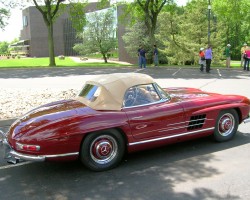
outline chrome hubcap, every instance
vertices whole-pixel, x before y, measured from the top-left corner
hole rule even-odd
[[[116,140],[112,137],[108,135],[104,135],[97,137],[91,144],[90,149],[90,153],[91,157],[96,163],[101,164],[105,164],[111,161],[117,154],[118,148]]]
[[[235,120],[233,115],[229,113],[224,114],[220,119],[219,122],[219,133],[223,136],[227,136],[233,131],[235,124]]]

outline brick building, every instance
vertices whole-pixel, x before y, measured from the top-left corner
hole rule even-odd
[[[23,23],[23,28],[20,34],[20,41],[14,45],[19,46],[19,47],[23,45],[23,51],[27,53],[30,57],[46,57],[49,55],[48,48],[48,37],[47,28],[44,22],[41,13],[36,9],[37,8],[33,6],[27,8],[22,11]],[[81,42],[80,40],[76,38],[76,32],[72,26],[69,16],[67,12],[65,12],[57,18],[56,22],[54,24],[54,45],[55,55],[76,56],[77,54],[73,49],[74,44]],[[137,58],[131,58],[126,51],[124,47],[124,43],[122,37],[125,31],[125,27],[118,23],[117,28],[118,48],[119,60],[132,63],[136,63]],[[90,3],[86,8],[86,13],[96,11],[98,10],[97,3]],[[118,7],[116,15],[119,16],[122,11],[121,7]]]

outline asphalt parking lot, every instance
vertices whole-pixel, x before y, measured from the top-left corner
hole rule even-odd
[[[198,78],[196,79],[204,78],[209,79],[218,78],[222,78],[226,79],[235,78],[243,76],[249,77],[250,75],[249,71],[244,71],[240,69],[213,68],[211,68],[211,73],[207,74],[206,72],[200,72],[198,67],[183,68],[183,67],[177,68],[179,67],[159,67],[157,68],[153,67],[149,67],[145,69],[141,69],[133,67],[115,68],[67,68],[59,68],[54,68],[30,69],[1,69],[0,79],[9,79],[13,78],[22,79],[36,78],[51,77],[57,77],[55,76],[62,77],[70,76],[89,75],[96,75],[106,73],[118,73],[135,72],[139,72],[146,73],[156,78]]]
[[[2,158],[2,150],[0,146],[0,189],[1,199],[50,199],[67,200],[71,199],[102,200],[114,199],[129,200],[149,200],[153,199],[186,200],[192,199],[199,200],[215,199],[236,200],[240,199],[245,200],[250,199],[250,191],[249,187],[250,177],[250,123],[240,125],[237,136],[231,141],[224,143],[216,143],[208,138],[172,145],[161,148],[128,155],[119,167],[106,172],[96,173],[86,170],[79,162],[63,163],[36,163],[26,162],[15,165],[7,165]],[[25,70],[21,69],[5,70],[0,70],[0,87],[34,87],[38,88],[51,87],[80,88],[85,80],[100,74],[113,73],[139,72],[151,75],[162,87],[194,87],[213,92],[218,92],[228,94],[241,94],[250,98],[250,73],[241,70],[225,69],[213,69],[210,74],[199,72],[198,68],[150,68],[143,70],[133,68],[93,69],[71,68],[33,69]]]

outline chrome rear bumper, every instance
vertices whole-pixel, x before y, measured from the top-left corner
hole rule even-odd
[[[47,159],[59,158],[71,156],[75,156],[79,155],[79,152],[67,153],[63,154],[47,155],[30,155],[17,152],[13,149],[11,147],[8,142],[5,134],[0,129],[0,142],[4,147],[4,159],[7,159],[7,162],[14,164],[18,163],[21,160],[29,161],[42,162],[46,160]]]
[[[0,142],[1,146],[3,146],[4,153],[3,157],[8,161],[6,162],[12,163],[14,164],[19,162],[20,161],[12,157],[10,153],[11,149],[11,148],[7,140],[6,136],[4,132],[0,130]]]
[[[71,156],[76,156],[80,154],[78,152],[70,153],[61,154],[51,155],[40,155],[34,156],[36,155],[30,155],[19,153],[13,150],[13,149],[10,151],[10,155],[14,157],[15,159],[19,159],[23,160],[30,161],[42,162],[46,160],[46,159],[59,158]]]
[[[3,143],[3,141],[6,137],[3,131],[0,130],[0,143]]]
[[[13,150],[10,150],[9,154],[16,160],[20,160],[33,161],[40,162],[45,161],[45,156],[37,156],[22,154],[17,152],[12,149]]]

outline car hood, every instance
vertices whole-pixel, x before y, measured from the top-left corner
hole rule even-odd
[[[196,99],[198,100],[199,98],[199,102],[210,103],[204,106],[212,106],[230,103],[230,104],[235,103],[243,103],[249,105],[250,105],[250,101],[247,97],[239,95],[233,95],[227,94],[229,95],[215,93],[207,92],[203,91],[199,89],[193,88],[180,87],[176,88],[172,87],[173,88],[166,88],[165,90],[170,96],[173,101],[178,102],[198,102],[196,101],[192,101]]]
[[[78,101],[74,100],[61,100],[63,101],[58,101],[41,106],[34,109],[30,111],[23,116],[18,119],[12,124],[10,128],[9,133],[11,133],[11,138],[18,138],[24,135],[24,134],[28,134],[32,129],[32,132],[37,132],[34,130],[47,126],[52,126],[57,123],[59,123],[65,120],[64,124],[68,123],[76,117],[80,108],[82,113],[83,112],[87,114],[93,112],[93,110],[82,103]]]
[[[171,97],[171,98],[175,98],[181,100],[185,100],[197,98],[212,96],[219,95],[221,94],[211,93],[205,92],[199,89],[194,88],[178,87],[170,87],[172,88],[167,88],[165,89]]]

